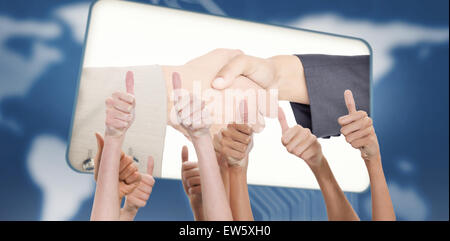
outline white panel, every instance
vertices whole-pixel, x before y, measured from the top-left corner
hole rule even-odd
[[[84,67],[126,66],[156,64],[179,65],[216,48],[234,48],[243,50],[246,54],[262,57],[284,54],[303,54],[307,53],[339,55],[367,55],[371,52],[363,41],[306,31],[279,27],[183,11],[136,3],[117,1],[98,1],[93,8],[88,33],[87,45],[84,58]],[[305,163],[287,152],[280,142],[281,135],[279,125],[276,119],[267,119],[265,131],[255,136],[255,144],[250,156],[248,179],[251,184],[283,186],[319,189],[318,185],[313,175]],[[368,174],[358,151],[346,143],[343,136],[320,141],[334,174],[343,190],[359,192],[365,190],[369,184]],[[181,145],[188,145],[191,161],[196,159],[194,148],[184,136],[169,126],[166,133],[162,172],[162,177],[173,178],[180,178],[181,156]],[[290,124],[295,124],[295,120],[288,102],[280,102]]]

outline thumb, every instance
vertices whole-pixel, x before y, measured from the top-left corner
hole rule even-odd
[[[247,100],[243,100],[240,102],[239,109],[239,122],[243,121],[242,122],[243,124],[247,124],[248,122],[248,105]]]
[[[177,72],[173,72],[172,75],[172,80],[173,88],[174,90],[182,88],[181,87],[181,78],[179,73]]]
[[[183,146],[182,151],[182,156],[181,154],[182,160],[183,163],[188,161],[188,150],[187,146]]]
[[[154,168],[154,160],[152,156],[150,156],[148,157],[147,166],[147,173],[151,175],[152,175]]]
[[[97,146],[98,150],[97,148],[98,152],[97,153],[101,152],[103,148],[104,144],[104,140],[102,136],[99,132],[96,132],[95,135],[97,142]],[[101,156],[101,153],[100,154]]]
[[[128,71],[126,74],[126,89],[127,93],[134,95],[134,75],[132,71]]]
[[[289,128],[283,109],[280,107],[278,107],[278,120],[279,122],[283,133],[289,129]]]
[[[94,159],[94,179],[97,180],[99,168],[101,158],[102,154],[103,147],[104,145],[104,141],[100,133],[96,132],[95,135],[97,142],[97,153]]]
[[[175,97],[175,104],[176,102],[181,100],[181,98],[180,94],[175,91],[181,89],[181,78],[179,73],[177,72],[173,72],[172,75],[173,94]]]
[[[254,57],[249,56],[245,55],[238,55],[232,59],[220,70],[216,76],[216,79],[212,83],[212,87],[216,89],[224,89],[230,87],[235,79],[239,76],[242,75],[246,76],[249,75],[251,70],[255,68],[252,67],[257,63]]]
[[[346,90],[344,93],[345,104],[346,104],[349,114],[356,112],[356,107],[352,92],[350,90]]]

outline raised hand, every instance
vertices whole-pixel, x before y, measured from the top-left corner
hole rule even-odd
[[[138,186],[131,193],[126,196],[126,200],[124,206],[124,210],[135,212],[140,208],[145,206],[151,194],[153,187],[155,183],[155,180],[152,175],[154,166],[154,159],[150,156],[147,163],[147,173],[141,175],[142,179]]]
[[[135,113],[134,80],[133,72],[128,71],[126,75],[126,93],[122,92],[113,92],[112,97],[108,97],[105,102],[106,104],[106,129],[105,136],[119,137],[123,136],[126,130],[130,127],[133,122],[135,117]]]
[[[240,104],[240,111],[239,115],[241,120],[243,124],[231,123],[233,124],[228,124],[226,129],[222,129],[215,137],[214,141],[216,153],[220,153],[222,158],[226,159],[229,167],[236,166],[247,167],[248,163],[248,156],[253,146],[253,132],[252,128],[248,124],[248,107],[246,101],[242,101]]]
[[[172,78],[173,88],[175,92],[175,96],[179,96],[174,100],[174,109],[175,109],[178,122],[188,133],[191,138],[209,134],[209,129],[211,122],[209,119],[209,112],[205,107],[205,103],[198,98],[194,96],[190,95],[181,95],[176,93],[181,89],[181,80],[180,76],[177,72],[173,72]]]
[[[122,151],[120,156],[119,179],[119,200],[122,200],[123,197],[133,192],[138,185],[140,184],[141,180],[141,176],[138,169],[134,163],[133,159]],[[96,156],[94,159],[94,178],[97,182],[99,168],[104,144],[104,140],[100,133],[95,133],[98,148]]]
[[[106,100],[106,123],[105,139],[101,138],[100,134],[96,133],[97,142],[99,146],[95,162],[95,177],[97,182],[93,207],[91,213],[91,220],[120,220],[120,203],[124,195],[130,193],[136,188],[140,181],[141,177],[136,168],[131,157],[123,154],[121,150],[125,135],[126,130],[130,127],[134,119],[134,108],[135,104],[134,95],[134,82],[133,73],[128,71],[126,75],[126,83],[127,93],[116,92],[111,97]]]
[[[278,113],[278,118],[282,131],[282,135],[281,142],[286,148],[288,152],[302,159],[311,167],[315,167],[320,166],[323,159],[323,156],[320,143],[318,141],[315,135],[312,134],[310,130],[299,125],[296,125],[290,128],[287,123],[285,115],[282,109],[279,106]]]
[[[372,119],[363,111],[357,111],[352,92],[349,90],[345,90],[344,95],[345,101],[349,114],[338,118],[338,122],[342,127],[341,132],[345,137],[347,142],[349,143],[355,148],[359,149],[367,167],[370,181],[372,200],[372,216],[373,220],[388,220],[392,221],[396,219],[395,213],[384,174],[381,161],[381,156],[378,142],[373,125]]]
[[[379,146],[372,119],[368,116],[366,112],[361,110],[357,111],[355,103],[352,92],[349,90],[345,90],[344,95],[345,101],[349,114],[338,118],[338,122],[342,127],[340,131],[345,137],[347,142],[351,144],[355,148],[360,149],[362,158],[366,161],[374,159],[379,157],[380,153]]]
[[[181,156],[182,162],[181,177],[184,190],[189,199],[190,203],[196,221],[204,220],[203,212],[203,208],[201,187],[200,174],[197,162],[189,162],[189,158],[188,149],[186,146],[183,146]]]

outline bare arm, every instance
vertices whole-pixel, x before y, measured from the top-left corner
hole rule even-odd
[[[175,98],[175,109],[178,121],[187,132],[191,139],[196,150],[200,175],[200,179],[202,190],[202,196],[203,206],[207,220],[232,220],[231,210],[227,201],[225,190],[217,161],[212,139],[209,133],[209,126],[208,113],[203,103],[197,100],[198,97],[190,98],[188,95],[181,98]],[[178,73],[174,73],[172,78],[173,80],[173,89],[177,90],[181,89],[181,79]]]
[[[118,138],[107,136],[105,136],[105,144],[103,149],[102,158],[99,169],[98,177],[93,206],[91,214],[91,221],[110,220],[119,220],[120,213],[119,212],[120,207],[119,196],[119,167],[120,155],[123,139],[124,138]]]
[[[247,124],[248,120],[248,108],[246,100],[240,103],[240,111],[239,115],[243,121],[242,124],[228,124],[226,129],[221,130],[219,134],[218,142],[216,150],[220,152],[227,163],[230,189],[230,205],[233,216],[233,220],[238,221],[253,221],[254,219],[251,208],[247,182],[247,174],[249,154],[253,146],[253,129]]]
[[[135,104],[134,93],[134,78],[132,72],[127,72],[126,81],[127,93],[116,92],[112,96],[106,100],[106,127],[104,145],[99,166],[97,184],[91,216],[91,220],[119,220],[120,215],[119,178],[121,150],[125,135],[126,130],[130,127],[134,119],[134,108]]]
[[[395,221],[396,218],[385,177],[384,174],[381,162],[381,157],[380,156],[372,160],[368,163],[366,162],[370,179],[371,186],[372,202],[372,219],[379,221]]]
[[[193,143],[197,154],[199,166],[201,183],[202,183],[202,199],[207,220],[232,220],[231,210],[227,200],[225,189],[222,181],[220,177],[220,172],[211,138],[209,134],[205,134],[193,139]]]
[[[284,114],[282,109],[279,107],[279,120],[282,130],[282,144],[286,147],[287,151],[304,160],[311,169],[317,180],[321,189],[326,205],[328,217],[329,220],[344,220],[355,221],[359,219],[337,182],[331,170],[325,157],[323,156],[320,144],[310,130],[299,125],[289,128]]]
[[[315,166],[310,166],[318,182],[321,189],[322,194],[324,198],[326,206],[328,218],[331,221],[359,221],[359,218],[339,186],[331,170],[325,157],[322,157],[321,165]]]
[[[395,221],[396,218],[382,166],[381,157],[378,141],[375,132],[372,119],[368,117],[366,112],[356,110],[355,102],[351,91],[347,90],[344,94],[345,100],[349,114],[341,117],[337,120],[342,127],[340,132],[345,136],[348,143],[361,151],[361,155],[365,163],[368,170],[370,180],[372,199],[372,210],[373,220]]]
[[[214,147],[216,151],[216,155],[218,162],[222,179],[224,186],[227,198],[227,201],[230,202],[230,177],[229,170],[230,168],[228,164],[225,156],[218,152],[216,148],[216,144],[214,143]],[[216,141],[214,137],[213,139],[213,143],[214,142]]]
[[[230,177],[230,204],[234,221],[253,221],[254,219],[250,203],[249,192],[248,194],[247,175],[247,169],[243,167],[239,166],[234,166],[229,169]],[[248,157],[246,157],[245,161],[248,161]]]

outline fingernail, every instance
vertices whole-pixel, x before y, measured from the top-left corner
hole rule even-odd
[[[217,78],[213,81],[214,87],[221,87],[225,85],[225,79],[221,77]]]

